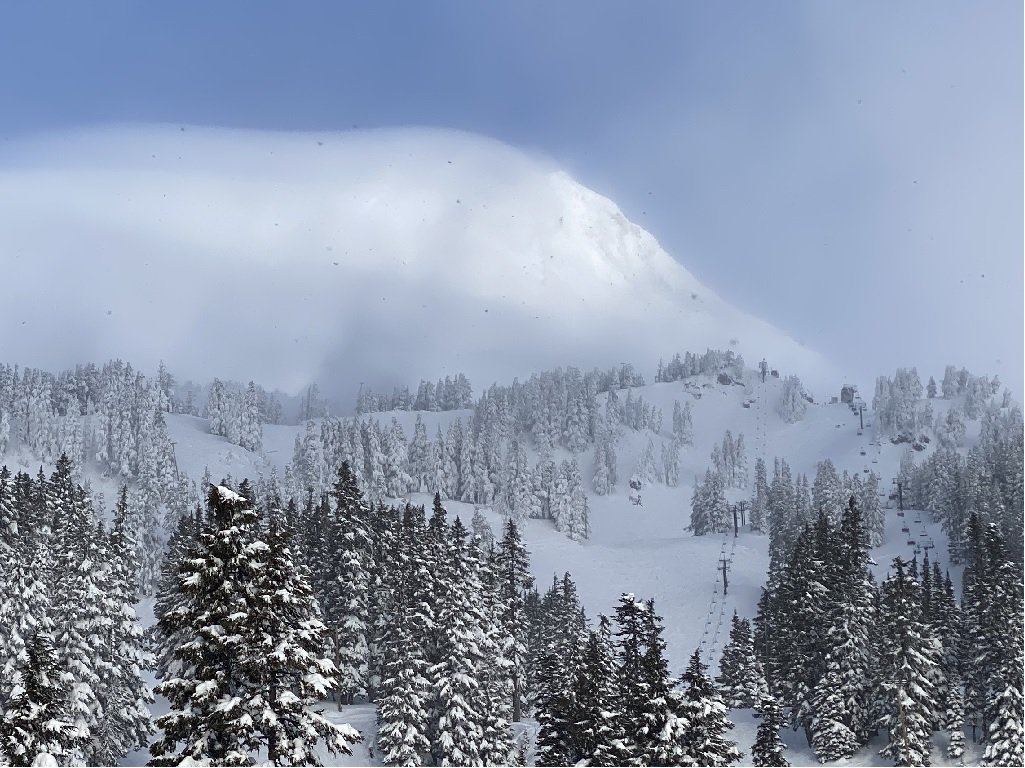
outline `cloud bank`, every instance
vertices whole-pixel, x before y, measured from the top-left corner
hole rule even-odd
[[[607,366],[629,360],[650,377],[660,354],[733,345],[752,362],[766,355],[774,365],[824,383],[830,369],[822,359],[769,326],[727,305],[662,250],[652,236],[627,220],[612,202],[578,184],[549,161],[482,137],[451,131],[414,129],[329,133],[269,133],[176,126],[130,126],[67,133],[8,144],[0,155],[0,255],[8,278],[0,313],[6,333],[0,343],[1,358],[54,368],[120,356],[151,370],[161,358],[182,377],[252,379],[292,392],[315,380],[337,395],[349,398],[362,381],[377,387],[465,372],[477,387],[552,365]]]

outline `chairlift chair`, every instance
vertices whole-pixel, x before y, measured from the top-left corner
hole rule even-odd
[[[903,532],[901,533],[909,534],[910,530],[908,526],[902,526],[901,531]]]
[[[897,516],[900,517],[905,517],[905,513],[902,509],[897,512]]]
[[[909,539],[907,543],[908,546],[914,546],[916,545],[916,541],[913,539]]]

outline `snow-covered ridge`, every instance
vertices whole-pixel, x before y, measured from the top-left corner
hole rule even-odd
[[[603,366],[622,359],[649,369],[668,351],[732,347],[753,361],[767,356],[775,366],[815,384],[826,368],[822,359],[764,322],[733,308],[704,286],[606,198],[582,186],[549,162],[494,141],[453,131],[413,129],[317,134],[276,134],[169,126],[103,128],[7,145],[0,152],[0,250],[19,283],[51,286],[45,301],[27,292],[9,292],[0,311],[4,324],[21,330],[5,357],[56,368],[82,358],[124,357],[153,368],[160,357],[183,376],[208,376],[214,360],[219,375],[295,391],[313,378],[340,380],[353,389],[352,370],[369,383],[385,385],[464,370],[476,384],[503,380],[551,365]],[[58,340],[39,352],[39,339],[56,335]]]

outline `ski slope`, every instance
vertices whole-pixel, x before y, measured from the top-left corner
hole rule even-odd
[[[573,542],[556,532],[549,521],[527,520],[522,528],[538,588],[544,592],[554,576],[570,571],[589,617],[610,612],[623,591],[653,598],[664,623],[668,657],[674,673],[681,673],[689,655],[698,648],[714,675],[733,611],[753,618],[768,564],[767,536],[743,530],[734,534],[695,537],[687,531],[694,478],[710,466],[709,454],[727,429],[746,438],[750,478],[756,458],[764,456],[770,471],[775,455],[788,460],[794,474],[806,473],[813,479],[817,462],[829,458],[840,472],[876,471],[882,492],[888,494],[905,446],[874,438],[870,411],[859,436],[859,418],[844,404],[813,404],[799,423],[786,424],[775,411],[783,383],[777,378],[762,382],[750,371],[745,385],[724,386],[704,377],[637,388],[633,392],[663,410],[665,426],[661,434],[623,428],[617,449],[619,483],[614,493],[603,497],[590,495],[592,539],[584,543]],[[265,426],[263,451],[256,455],[205,431],[205,419],[171,415],[168,422],[181,471],[198,478],[208,466],[215,480],[229,473],[237,480],[283,469],[304,426]],[[632,505],[626,481],[649,441],[669,440],[673,401],[689,399],[693,411],[694,443],[681,453],[681,485],[674,489],[656,483],[642,489],[642,506]],[[894,557],[912,558],[916,548],[907,542],[934,542],[930,557],[946,568],[946,538],[926,512],[907,510],[904,517],[887,508],[884,543],[873,551],[877,578],[883,579]],[[375,722],[373,706],[346,707],[339,713],[328,703],[327,715],[358,727],[367,737],[350,758],[329,759],[330,764],[353,765],[379,764],[371,755]],[[749,753],[758,723],[747,710],[730,713],[737,727],[731,734],[742,750]],[[785,733],[792,765],[817,763],[802,733]],[[467,422],[471,411],[420,413],[430,436],[458,417]],[[412,411],[371,414],[385,424],[395,417],[409,437],[418,414]],[[842,765],[888,765],[877,753],[882,744],[864,751]],[[450,517],[472,518],[473,505],[446,501]],[[484,511],[495,532],[500,531],[503,517],[490,509]],[[590,452],[577,456],[585,478],[590,479]],[[728,559],[728,591],[724,594],[719,562]],[[427,494],[410,494],[409,502],[430,505]],[[728,491],[733,500],[750,497],[750,489]],[[933,764],[944,765],[939,734]],[[956,591],[960,590],[960,568],[950,568]],[[978,423],[969,423],[969,442],[977,437]],[[144,755],[130,755],[123,764],[139,764]],[[934,408],[941,411],[951,404],[934,399]],[[517,730],[532,730],[532,722],[516,725]],[[966,763],[975,760],[969,743]],[[151,616],[145,603],[140,613]],[[557,451],[556,460],[570,454]]]

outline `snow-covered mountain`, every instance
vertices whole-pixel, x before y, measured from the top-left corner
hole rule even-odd
[[[172,126],[93,129],[29,142],[8,142],[0,152],[0,253],[15,277],[0,305],[0,322],[24,332],[5,340],[5,358],[57,368],[73,360],[119,356],[153,368],[161,357],[182,376],[251,378],[291,391],[314,379],[340,382],[338,394],[348,396],[356,378],[382,386],[463,371],[477,386],[553,365],[606,366],[628,360],[646,371],[675,351],[733,347],[753,363],[765,356],[776,369],[797,373],[812,384],[832,379],[827,362],[770,325],[733,307],[709,290],[606,198],[581,185],[549,162],[497,142],[457,132],[417,129],[318,134],[274,134]]]

